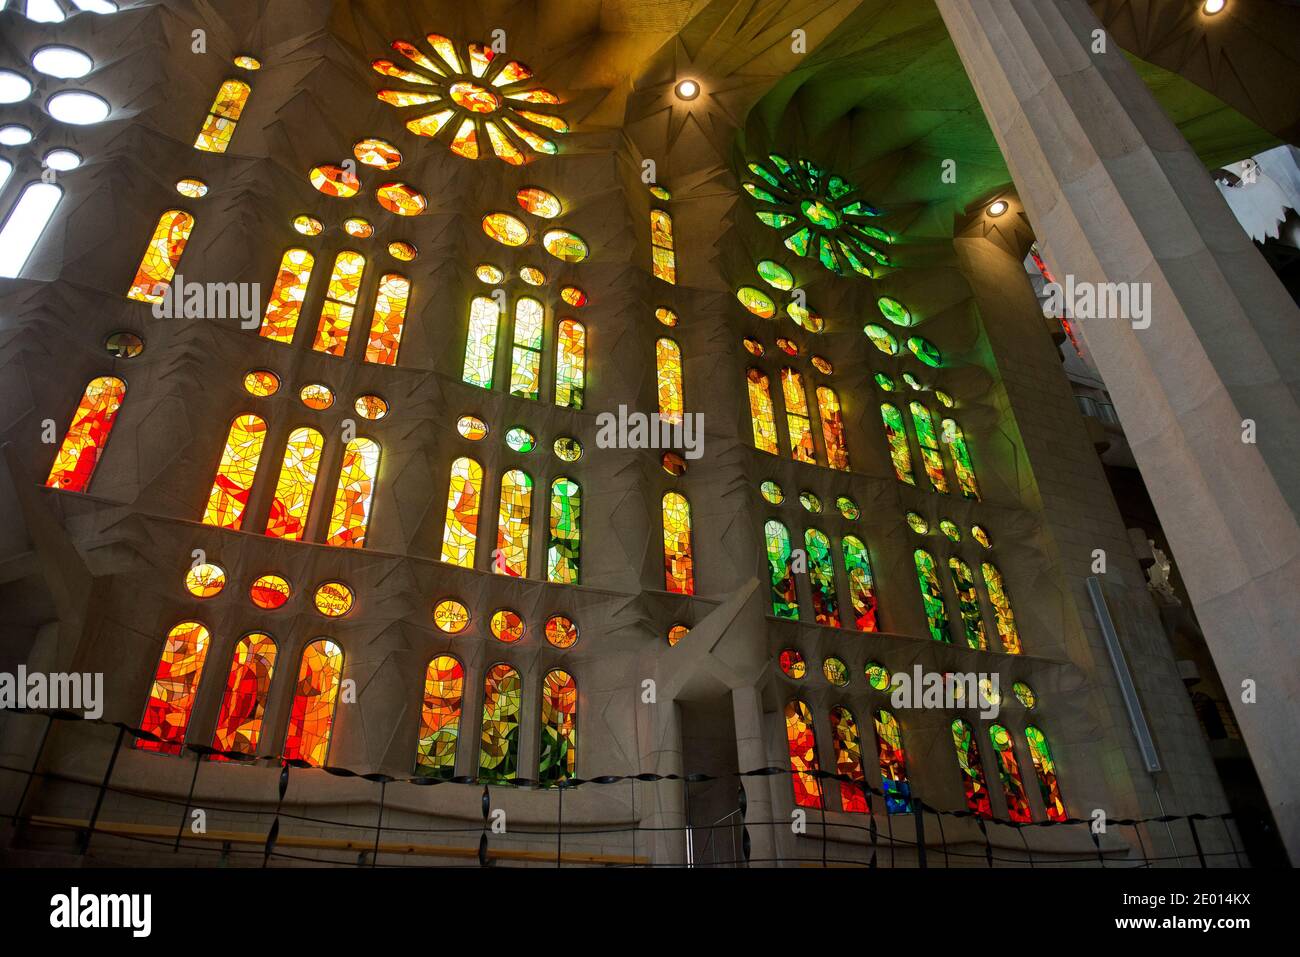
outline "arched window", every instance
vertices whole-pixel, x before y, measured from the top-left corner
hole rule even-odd
[[[861,786],[865,781],[861,761],[860,736],[853,715],[846,707],[838,706],[831,709],[830,718],[833,745],[836,758],[836,773],[851,779],[853,783],[840,781],[842,810],[853,813],[869,813],[869,804],[865,788]]]
[[[820,770],[812,715],[807,705],[802,700],[794,699],[787,703],[785,710],[786,731],[791,767],[794,772],[792,776],[796,807],[822,808],[821,782],[811,773]]]
[[[519,673],[508,664],[498,663],[490,668],[486,676],[482,723],[479,777],[489,783],[504,783],[516,779],[518,767],[519,716],[521,704],[521,685]]]
[[[557,406],[580,410],[584,407],[586,343],[585,327],[579,322],[570,318],[564,318],[558,325],[558,349],[556,369],[556,386],[555,401]]]
[[[1065,821],[1068,817],[1060,791],[1054,760],[1047,740],[1041,730],[1032,725],[1025,727],[1025,733],[1048,819],[1057,822]]]
[[[652,269],[654,277],[671,284],[676,284],[674,240],[672,219],[666,211],[651,208]]]
[[[514,577],[527,577],[530,537],[531,503],[533,484],[531,477],[521,470],[513,469],[502,474],[500,493],[497,532],[497,559],[493,564],[493,572]]]
[[[250,755],[256,754],[264,719],[264,713],[277,653],[276,643],[270,635],[258,631],[244,636],[235,647],[212,743],[214,750]]]
[[[478,528],[483,472],[478,462],[465,456],[454,460],[451,468],[441,556],[443,562],[466,568],[474,567]]]
[[[775,617],[797,621],[799,617],[798,597],[791,566],[792,549],[789,534],[785,525],[776,520],[768,520],[764,527],[771,591],[772,610]]]
[[[747,372],[747,380],[749,403],[753,427],[755,445],[759,450],[775,455],[779,454],[778,449],[774,408],[771,396],[768,377],[756,368],[749,368]]]
[[[313,255],[304,248],[290,248],[283,254],[259,332],[261,336],[276,342],[287,343],[292,342],[300,315],[315,261]]]
[[[931,414],[925,406],[919,402],[913,401],[909,405],[925,470],[931,485],[935,491],[946,494],[949,490],[938,440]]]
[[[850,597],[854,615],[854,625],[859,631],[872,632],[877,631],[877,601],[874,590],[874,584],[866,546],[858,537],[850,535],[844,537],[841,543],[844,562],[849,581]]]
[[[829,538],[819,530],[810,528],[805,533],[809,580],[811,586],[813,607],[816,623],[830,627],[840,627],[833,561]]]
[[[317,430],[302,426],[292,431],[287,441],[281,469],[267,521],[266,532],[267,536],[296,541],[303,540],[317,476],[324,440]]]
[[[547,556],[547,578],[551,583],[578,584],[580,579],[581,504],[581,487],[575,482],[563,476],[552,481],[551,489],[549,527],[550,532]]]
[[[1005,652],[1009,654],[1021,654],[1022,648],[1014,614],[1003,581],[1001,573],[991,563],[982,562],[981,569],[987,591],[995,612],[997,629]]]
[[[979,817],[992,818],[992,811],[983,768],[975,735],[970,724],[960,718],[954,720],[951,725],[951,732],[962,778],[967,808]]]
[[[881,405],[882,419],[884,423],[891,459],[897,479],[910,485],[915,485],[915,479],[912,470],[909,445],[902,416],[896,406],[886,403]]]
[[[544,309],[539,301],[530,297],[520,297],[516,303],[514,324],[511,377],[509,390],[511,395],[533,400],[539,399],[541,360],[541,354],[543,345]]]
[[[550,784],[576,777],[576,725],[577,693],[576,682],[568,672],[557,669],[546,674],[542,687],[541,732],[539,771],[538,776],[540,784]]]
[[[426,671],[420,729],[415,766],[417,776],[447,779],[455,776],[455,765],[464,687],[464,669],[457,659],[448,655],[438,655],[430,661]]]
[[[959,487],[964,497],[977,501],[982,500],[964,434],[953,418],[947,418],[942,421],[943,439],[949,446]]]
[[[887,813],[906,813],[912,810],[906,767],[906,758],[901,736],[901,730],[894,716],[882,709],[875,712],[874,721],[878,745],[878,756]]]
[[[142,750],[179,755],[184,742],[210,640],[208,629],[197,621],[184,621],[173,627],[167,636],[141,722],[141,728],[160,738],[160,743],[136,738],[136,747]]]
[[[658,412],[662,421],[672,424],[681,424],[684,407],[683,376],[680,347],[670,338],[660,338],[656,344],[656,357],[658,404]]]
[[[662,503],[665,579],[665,589],[670,592],[689,595],[694,594],[693,555],[690,505],[686,498],[677,492],[668,492],[663,496]]]
[[[329,545],[360,548],[364,547],[376,483],[380,451],[380,445],[369,438],[357,437],[347,444],[344,451],[337,490],[325,543]]]
[[[980,650],[989,650],[981,608],[970,568],[965,562],[956,557],[950,557],[948,563],[952,582],[958,598],[958,605],[965,638],[969,647]]]
[[[815,465],[815,449],[808,407],[801,374],[790,368],[782,368],[781,373],[782,387],[787,419],[788,435],[792,457],[797,461]]]
[[[255,477],[266,434],[266,422],[256,414],[245,414],[236,418],[232,423],[202,519],[202,524],[239,531],[244,513]]]
[[[935,562],[932,555],[924,550],[919,549],[914,552],[914,560],[930,635],[934,640],[950,643],[949,620],[944,601],[942,586],[938,577]]]
[[[303,653],[294,694],[283,755],[286,760],[300,760],[316,767],[324,766],[327,760],[343,666],[343,653],[340,647],[329,639],[319,638],[308,644]]]
[[[42,182],[32,182],[26,186],[0,231],[0,277],[16,278],[21,272],[63,197],[63,190],[59,186]],[[0,161],[0,188],[7,178],[12,167],[7,161]]]
[[[326,293],[312,349],[340,357],[345,354],[347,344],[366,264],[366,258],[357,252],[345,250],[337,254]]]
[[[170,209],[162,214],[149,241],[135,276],[126,294],[132,300],[153,303],[162,303],[173,279],[195,223],[194,216],[182,210]]]
[[[839,470],[849,470],[850,466],[845,439],[841,407],[838,397],[834,390],[825,386],[821,386],[816,389],[817,401],[829,467]]]
[[[102,454],[125,395],[126,385],[123,380],[110,376],[100,376],[89,382],[79,402],[47,478],[46,486],[77,492],[86,491]]]
[[[999,775],[1005,796],[1010,820],[1014,822],[1027,823],[1032,821],[1032,815],[1021,777],[1016,756],[1013,736],[1006,728],[998,724],[992,724],[988,730],[998,761]]]
[[[364,358],[365,362],[392,366],[396,365],[411,291],[410,281],[401,275],[389,273],[381,276],[379,284]]]
[[[229,79],[223,82],[216,95],[214,102],[196,139],[193,147],[199,150],[216,153],[224,153],[228,147],[251,91],[251,87],[242,80]]]
[[[480,297],[473,298],[471,305],[462,380],[466,383],[491,390],[494,380],[494,367],[501,312],[496,300],[490,297]]]

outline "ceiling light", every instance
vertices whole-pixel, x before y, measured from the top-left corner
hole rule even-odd
[[[1222,11],[1226,6],[1226,0],[1206,0],[1203,4],[1203,12],[1207,15],[1215,15]]]
[[[1004,214],[1009,209],[1009,204],[1004,200],[997,200],[986,209],[990,218],[997,218]]]
[[[65,91],[56,94],[47,101],[47,110],[52,117],[62,122],[77,125],[84,125],[97,123],[105,119],[110,113],[109,104],[102,97],[83,91]]]
[[[699,84],[695,81],[691,79],[684,79],[677,83],[674,89],[676,96],[680,99],[688,101],[694,99],[699,95],[700,89]]]
[[[0,128],[0,145],[9,146],[22,146],[32,141],[33,135],[30,129],[21,125],[7,125]]]
[[[31,63],[39,72],[61,79],[80,78],[89,73],[94,65],[92,59],[83,52],[71,46],[45,46],[32,54]]]
[[[71,149],[58,148],[48,152],[45,156],[43,162],[46,167],[58,171],[67,171],[78,168],[83,161],[81,155]]]
[[[18,73],[8,70],[0,70],[0,103],[14,103],[23,100],[31,93],[32,87],[31,83]]]

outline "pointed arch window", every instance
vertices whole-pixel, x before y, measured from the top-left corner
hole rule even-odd
[[[240,529],[255,477],[266,434],[266,422],[256,414],[244,414],[236,418],[232,423],[202,519],[202,523],[236,531]]]
[[[872,632],[877,631],[877,602],[869,559],[865,544],[857,536],[849,535],[841,540],[841,549],[848,578],[854,625],[859,631]]]
[[[975,734],[970,724],[962,719],[955,719],[951,725],[951,731],[960,771],[968,810],[980,817],[992,818],[992,811],[984,771]]]
[[[960,616],[962,620],[964,636],[970,649],[989,650],[983,617],[978,597],[970,568],[965,562],[954,556],[948,562],[952,582],[957,595]]]
[[[265,708],[277,653],[276,643],[269,634],[254,632],[241,638],[234,650],[212,744],[215,750],[248,755],[256,755],[263,727]],[[215,755],[213,760],[226,760]]]
[[[1005,652],[1009,654],[1022,654],[1022,647],[1013,611],[1003,581],[1002,575],[992,563],[984,562],[980,566],[990,601],[995,610],[996,626]]]
[[[138,301],[152,303],[162,303],[174,277],[179,263],[188,243],[195,221],[190,213],[177,209],[170,209],[162,214],[149,241],[135,276],[126,294],[127,298]]]
[[[472,568],[474,564],[478,530],[483,472],[478,462],[465,456],[454,460],[451,467],[441,555],[441,561],[461,567]]]
[[[194,144],[194,148],[205,152],[223,153],[227,150],[239,120],[247,103],[251,90],[249,84],[236,79],[228,79],[222,83]]]
[[[850,467],[844,433],[844,427],[840,402],[835,390],[825,386],[821,386],[815,389],[829,468],[847,471]]]
[[[773,401],[771,397],[768,377],[756,368],[749,368],[746,372],[749,404],[753,426],[755,447],[774,456],[779,454]]]
[[[585,387],[586,329],[581,323],[571,318],[566,318],[559,321],[557,333],[558,350],[556,369],[556,386],[555,401],[557,406],[581,410],[584,405]]]
[[[943,494],[948,494],[949,490],[943,461],[931,413],[922,403],[914,401],[909,405],[924,467],[930,483],[934,490]]]
[[[881,411],[892,462],[897,479],[910,485],[916,485],[912,469],[909,444],[902,415],[896,407],[889,403],[881,404]]]
[[[259,332],[260,336],[282,343],[292,342],[300,316],[315,260],[311,252],[301,248],[290,248],[283,254]]]
[[[852,813],[869,813],[869,806],[861,760],[861,749],[859,732],[852,713],[846,707],[836,706],[830,712],[832,740],[836,758],[836,772],[841,776],[850,778],[852,783],[845,781],[840,782],[842,810]]]
[[[822,805],[821,781],[813,775],[820,770],[812,714],[805,702],[795,698],[786,704],[785,711],[786,733],[791,767],[793,772],[792,779],[796,806],[821,809]]]
[[[1032,821],[1032,815],[1016,757],[1014,739],[1010,731],[1001,725],[995,723],[989,727],[990,738],[998,761],[999,775],[1006,800],[1009,819],[1014,822],[1027,823]]]
[[[439,655],[432,658],[426,670],[420,731],[417,748],[415,772],[418,776],[445,780],[454,777],[464,686],[464,668],[457,659],[449,655]]]
[[[344,661],[342,649],[330,639],[318,638],[306,646],[303,652],[293,699],[283,755],[286,760],[301,760],[314,767],[323,767],[327,761]]]
[[[88,383],[78,404],[45,483],[49,487],[84,493],[88,488],[95,469],[102,455],[125,395],[126,385],[123,380],[110,376],[99,376]]]
[[[575,679],[565,671],[557,669],[551,671],[545,676],[542,687],[541,734],[538,782],[551,785],[576,776],[576,729],[577,691]]]
[[[498,663],[490,668],[486,676],[482,722],[479,777],[488,783],[504,783],[515,780],[518,771],[519,717],[521,705],[521,685],[519,673],[508,664]]]
[[[580,557],[582,492],[579,484],[566,477],[558,477],[551,484],[549,527],[549,541],[547,555],[547,579],[551,582],[567,584],[578,584],[580,579]]]
[[[964,434],[959,425],[952,418],[946,418],[942,421],[943,439],[949,446],[954,465],[954,471],[963,497],[977,501],[981,500],[978,484],[969,451]]]
[[[680,347],[674,340],[665,337],[657,340],[656,347],[656,355],[658,411],[661,420],[674,425],[682,423],[684,406],[683,373]]]
[[[308,427],[301,427],[292,431],[287,441],[282,464],[266,525],[266,536],[301,542],[304,538],[324,442],[321,432]]]
[[[365,543],[376,484],[381,446],[371,438],[357,437],[347,444],[344,450],[337,491],[332,510],[325,544],[335,546],[361,548]]]
[[[364,357],[364,362],[392,366],[396,365],[411,292],[411,282],[400,274],[389,273],[381,276],[379,284]]]
[[[666,211],[653,208],[650,212],[651,223],[652,261],[653,276],[667,283],[676,284],[676,275],[674,239],[672,218]]]
[[[830,541],[825,534],[816,529],[810,528],[805,533],[809,580],[811,587],[814,616],[817,624],[836,628],[840,627],[833,560]]]
[[[792,368],[782,368],[781,373],[782,390],[786,411],[789,443],[792,457],[797,461],[815,465],[815,447],[802,375]]]
[[[514,577],[527,577],[530,539],[531,509],[533,482],[530,476],[521,470],[513,469],[502,474],[500,490],[497,532],[497,559],[493,564],[493,572]]]
[[[764,527],[771,592],[772,612],[775,617],[790,620],[799,620],[798,598],[791,563],[792,551],[790,538],[786,526],[777,520],[768,520]]]
[[[341,358],[345,353],[366,264],[366,258],[358,252],[343,250],[336,256],[320,317],[312,349]]]
[[[473,299],[471,304],[462,379],[466,383],[487,389],[492,389],[494,378],[494,367],[501,315],[501,310],[494,298],[480,296]]]
[[[20,274],[52,218],[63,196],[63,189],[57,185],[36,181],[26,186],[0,230],[0,277],[15,278]],[[0,160],[0,188],[13,168],[7,160]]]
[[[900,728],[897,721],[891,713],[882,709],[875,712],[874,721],[878,747],[878,757],[887,814],[906,813],[912,811],[912,806],[906,768],[906,759]]]
[[[691,595],[695,592],[691,518],[691,508],[686,498],[677,492],[667,492],[662,499],[665,581],[666,590],[674,593]]]
[[[210,640],[208,628],[196,621],[184,621],[173,627],[167,636],[147,701],[140,727],[161,739],[157,742],[139,738],[136,742],[137,749],[179,756],[183,746]]]
[[[1064,806],[1051,749],[1043,732],[1032,724],[1025,728],[1025,733],[1048,819],[1059,823],[1068,819],[1068,815]]]
[[[942,586],[937,573],[935,561],[932,555],[925,550],[917,549],[914,553],[914,560],[929,631],[932,639],[950,644],[949,620],[945,604]]]

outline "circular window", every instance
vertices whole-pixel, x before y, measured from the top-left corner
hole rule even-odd
[[[74,125],[88,125],[100,122],[107,118],[111,111],[108,101],[94,94],[82,91],[64,91],[51,96],[46,105],[47,112],[58,121]]]
[[[842,687],[848,685],[848,668],[843,660],[833,656],[825,659],[823,665],[823,673],[827,681],[838,687]]]
[[[670,451],[664,453],[661,458],[661,465],[665,472],[674,476],[681,476],[687,471],[687,464],[683,456],[675,452]]]
[[[113,358],[122,359],[129,359],[139,356],[144,350],[144,343],[140,336],[130,332],[116,332],[107,337],[104,344],[106,350]]]
[[[280,386],[280,378],[275,374],[267,370],[254,370],[247,373],[244,378],[244,387],[248,393],[256,397],[265,397],[275,394]]]
[[[488,434],[489,428],[483,420],[473,415],[466,415],[459,418],[457,422],[457,430],[462,437],[471,441],[479,441]]]
[[[578,628],[568,616],[556,615],[548,619],[545,625],[545,636],[548,642],[555,647],[564,649],[571,647],[576,643],[578,636]]]
[[[513,611],[506,609],[501,609],[494,612],[490,620],[490,631],[495,638],[505,643],[515,643],[523,637],[525,626],[519,615]]]
[[[801,653],[794,649],[786,649],[780,653],[778,661],[782,672],[792,679],[801,680],[806,674],[806,663]]]
[[[203,599],[214,597],[222,591],[226,582],[226,573],[221,566],[206,562],[191,566],[185,577],[185,587],[194,596]]]
[[[322,411],[332,407],[334,400],[334,395],[328,387],[319,383],[311,383],[302,387],[299,394],[300,398],[304,405],[313,410]]]
[[[867,663],[864,670],[868,683],[874,690],[885,691],[890,688],[891,676],[887,668],[879,663],[872,661]]]
[[[389,413],[389,404],[379,396],[371,394],[359,396],[355,401],[354,406],[357,413],[368,420],[376,420],[384,418]]]
[[[469,623],[470,617],[467,607],[459,601],[454,599],[443,599],[436,604],[433,610],[433,618],[435,626],[441,631],[448,634],[457,634],[465,630]]]
[[[250,599],[255,606],[268,610],[275,610],[280,608],[291,598],[292,590],[288,581],[281,576],[273,574],[265,574],[257,578],[250,587]]]
[[[669,627],[667,634],[667,640],[670,647],[674,646],[689,634],[689,628],[684,624],[680,623],[676,623]]]
[[[341,617],[349,612],[353,604],[354,598],[352,590],[346,585],[337,581],[329,581],[318,586],[313,598],[316,609],[323,615],[327,617]]]
[[[760,491],[764,499],[769,503],[775,505],[781,505],[784,501],[784,493],[780,485],[774,481],[770,480],[765,480],[760,485]]]
[[[553,444],[554,454],[564,462],[575,462],[581,457],[583,450],[582,446],[576,439],[569,437],[558,437]]]

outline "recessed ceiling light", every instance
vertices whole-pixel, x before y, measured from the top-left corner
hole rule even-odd
[[[77,125],[86,125],[100,122],[110,114],[109,102],[94,94],[82,91],[63,91],[52,96],[47,103],[47,110],[52,117],[62,122]]]
[[[1206,15],[1214,15],[1222,11],[1226,6],[1226,0],[1206,0],[1203,4],[1203,10]]]
[[[677,83],[675,87],[675,93],[679,99],[686,100],[692,100],[698,96],[700,91],[700,87],[698,83],[691,79],[684,79]]]
[[[987,213],[991,218],[995,218],[1004,214],[1010,206],[1005,200],[997,200],[987,208]]]
[[[94,65],[92,59],[83,52],[72,47],[55,45],[41,48],[32,55],[31,63],[41,73],[61,79],[80,78],[89,73]]]

